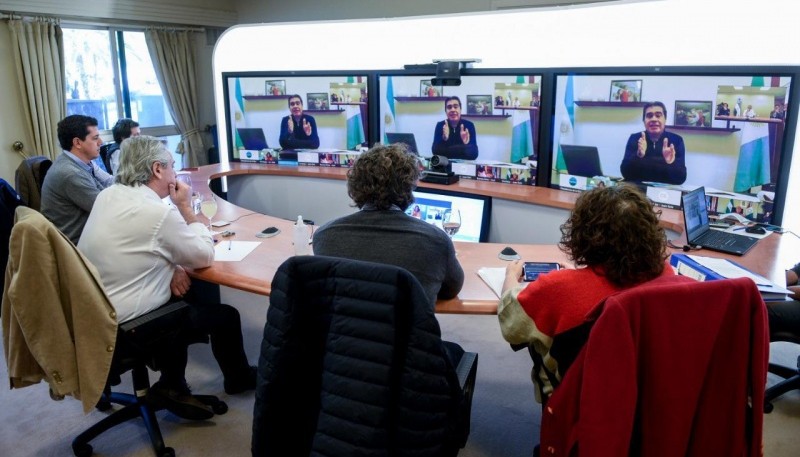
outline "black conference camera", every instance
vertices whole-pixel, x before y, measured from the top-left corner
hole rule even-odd
[[[459,181],[459,177],[452,172],[452,165],[446,156],[438,155],[433,155],[430,160],[429,165],[429,170],[423,173],[423,175],[419,180],[423,182],[448,185]]]
[[[460,73],[461,63],[457,61],[439,61],[436,65],[436,76],[431,81],[432,86],[460,86],[461,82]]]

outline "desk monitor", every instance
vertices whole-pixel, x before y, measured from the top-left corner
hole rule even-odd
[[[601,176],[603,175],[601,168],[598,151],[596,147],[592,146],[587,146],[571,145],[561,144],[564,159],[569,174],[572,175],[588,177]]]
[[[419,155],[415,138],[413,133],[403,133],[387,132],[386,135],[389,144],[402,143],[406,145],[408,149],[408,152]]]
[[[406,210],[407,214],[421,219],[434,225],[441,227],[443,213],[447,209],[458,209],[461,214],[462,225],[458,232],[453,237],[453,241],[482,242],[488,242],[489,224],[491,213],[491,198],[487,196],[428,188],[419,188],[413,192],[415,200]]]
[[[240,72],[222,73],[223,81],[228,154],[230,161],[248,160],[269,163],[271,156],[265,155],[250,160],[244,152],[262,144],[276,148],[280,147],[286,151],[280,155],[280,162],[296,160],[295,150],[313,147],[314,139],[281,137],[281,128],[290,112],[288,102],[291,95],[299,95],[303,102],[303,114],[313,117],[316,129],[314,133],[319,140],[318,149],[347,150],[357,150],[367,143],[369,137],[368,126],[368,78],[366,72],[353,72],[331,71],[327,72]],[[311,93],[312,101],[306,100]],[[260,131],[261,137],[254,137]]]
[[[793,67],[688,67],[671,69],[662,67],[655,70],[638,68],[622,69],[564,69],[555,71],[549,151],[550,186],[558,188],[565,183],[564,176],[595,176],[595,171],[602,170],[600,176],[619,177],[651,187],[678,186],[682,189],[693,189],[704,184],[713,198],[709,210],[712,214],[736,212],[756,222],[779,223],[781,215],[774,211],[783,207],[793,146],[795,123],[792,119],[797,103],[791,89],[797,69]],[[649,131],[646,135],[648,149],[644,158],[638,157],[638,141],[646,130],[653,128],[643,120],[643,110],[651,102],[661,102],[666,109],[666,117],[663,123],[669,145],[680,144],[671,163],[662,157],[662,136],[655,145]],[[583,155],[582,164],[575,164],[575,150],[573,145],[593,145],[598,153]],[[748,106],[752,107],[755,117],[744,116]]]
[[[267,142],[262,128],[237,128],[236,130],[246,150],[254,150],[259,151],[268,148]]]

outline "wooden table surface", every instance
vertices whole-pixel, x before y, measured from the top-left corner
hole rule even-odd
[[[213,220],[231,220],[231,225],[216,230],[231,230],[237,234],[227,239],[242,241],[259,241],[260,245],[241,262],[215,262],[211,267],[190,271],[191,276],[213,283],[261,295],[270,295],[271,281],[279,266],[294,253],[292,242],[292,221],[257,213],[237,206],[220,198],[218,204],[218,211]],[[457,255],[465,274],[465,285],[457,298],[437,302],[436,311],[443,313],[474,314],[496,314],[498,298],[476,273],[480,267],[504,267],[508,263],[498,258],[499,252],[508,245],[514,248],[525,261],[554,261],[570,266],[569,259],[554,245],[539,245],[455,242]],[[784,271],[800,259],[800,240],[792,234],[773,234],[761,241],[745,256],[733,256],[706,250],[691,252],[700,255],[728,258],[780,284],[784,282]],[[202,192],[208,189],[210,180],[224,176],[247,174],[316,177],[323,179],[345,179],[345,168],[299,167],[235,163],[227,166],[211,165],[190,170],[193,188]],[[462,180],[457,190],[530,203],[536,205],[570,209],[578,194],[552,189]],[[678,210],[662,210],[662,225],[680,233],[683,225]],[[254,235],[271,226],[279,228],[282,232],[272,238],[258,238]]]

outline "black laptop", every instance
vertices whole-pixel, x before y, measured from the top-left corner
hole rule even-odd
[[[710,229],[704,186],[682,195],[682,207],[685,225],[685,231],[688,244],[701,246],[713,250],[738,255],[743,255],[757,243],[758,239],[741,235]]]
[[[416,143],[414,133],[404,133],[386,132],[387,140],[389,144],[402,143],[406,145],[409,152],[415,155],[419,155]]]
[[[237,128],[237,131],[246,150],[255,150],[259,151],[268,148],[263,129],[259,128]]]
[[[606,176],[602,173],[599,157],[599,153],[597,148],[593,146],[570,145],[562,144],[561,147],[562,153],[567,169],[568,174],[576,176],[588,177],[601,176]]]

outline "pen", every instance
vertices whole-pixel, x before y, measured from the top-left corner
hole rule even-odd
[[[229,240],[229,243],[228,250],[231,250],[232,244],[232,240]]]

